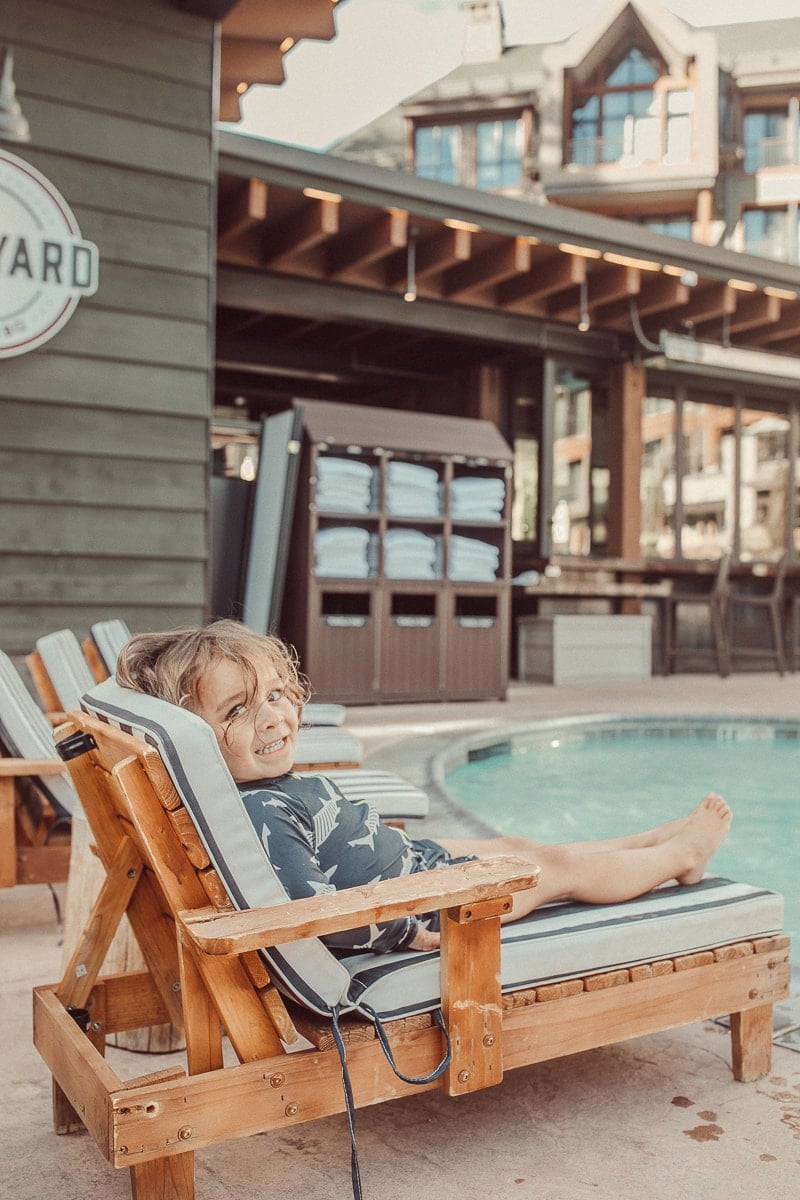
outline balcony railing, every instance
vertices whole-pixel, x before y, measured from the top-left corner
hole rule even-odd
[[[794,130],[790,136],[786,133],[768,138],[746,145],[744,152],[744,168],[748,173],[758,170],[800,165],[800,131]]]

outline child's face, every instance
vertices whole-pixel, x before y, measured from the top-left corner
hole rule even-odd
[[[288,772],[294,763],[295,747],[299,721],[295,707],[284,695],[283,686],[273,664],[266,655],[262,662],[254,662],[258,677],[258,689],[252,699],[248,699],[249,688],[242,668],[230,659],[219,659],[203,677],[198,688],[198,714],[213,727],[224,758],[236,782],[246,782],[276,778]]]

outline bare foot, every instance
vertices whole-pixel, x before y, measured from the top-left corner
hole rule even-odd
[[[694,811],[685,821],[682,828],[675,835],[675,840],[684,844],[691,864],[687,870],[676,877],[680,884],[693,884],[700,881],[710,860],[725,839],[729,831],[732,818],[731,811],[725,799],[711,792],[703,800]]]

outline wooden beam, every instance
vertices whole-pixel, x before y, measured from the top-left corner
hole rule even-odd
[[[237,237],[242,233],[253,228],[266,219],[268,207],[268,186],[263,180],[249,179],[239,188],[233,198],[226,201],[219,214],[218,223],[218,241],[221,246]]]
[[[472,247],[472,231],[461,228],[443,227],[431,236],[424,237],[418,240],[416,248],[415,275],[417,282],[436,274],[443,272],[455,264],[469,259]],[[398,255],[391,266],[387,266],[386,279],[386,287],[392,287],[399,283],[405,282],[407,268],[406,255]]]
[[[340,227],[340,203],[332,198],[312,200],[304,207],[274,229],[267,230],[262,245],[261,264],[277,268],[336,235]]]
[[[334,7],[329,0],[305,0],[304,4],[295,0],[272,0],[265,4],[263,0],[238,0],[230,13],[222,20],[222,42],[231,35],[279,41],[290,35],[296,41],[301,38],[327,40],[335,36]]]
[[[222,83],[236,87],[239,83],[280,84],[284,81],[285,75],[283,63],[283,54],[278,43],[263,40],[255,41],[233,37],[227,37],[222,39],[220,58],[220,75]]]
[[[564,253],[560,253],[541,264],[534,260],[528,272],[499,285],[497,291],[497,304],[501,307],[509,307],[520,301],[529,301],[544,298],[580,283],[585,279],[587,271],[587,260],[581,256]]]
[[[684,307],[690,296],[690,289],[677,278],[669,275],[656,275],[645,271],[642,276],[641,287],[636,299],[636,306],[640,319],[655,317],[663,313],[669,313],[669,320],[674,319],[670,310]],[[597,321],[603,324],[614,324],[618,322],[630,323],[630,313],[629,296],[612,302],[602,302],[592,305],[593,313],[598,308]]]
[[[369,221],[330,247],[328,277],[335,278],[342,275],[349,270],[363,266],[385,257],[408,244],[408,213],[402,210],[382,213],[375,219]]]
[[[614,266],[597,273],[591,269],[587,273],[587,303],[592,321],[597,306],[638,295],[641,282],[641,270],[632,267]],[[580,307],[574,295],[571,291],[563,295],[549,305],[551,314],[565,320],[575,320],[579,319]]]
[[[442,294],[450,298],[475,290],[490,287],[529,271],[531,266],[532,252],[530,241],[525,237],[519,236],[505,241],[500,245],[446,270],[442,283]]]
[[[735,312],[737,303],[737,292],[725,283],[711,283],[691,291],[692,295],[684,307],[680,315],[682,320],[698,324],[718,318],[726,314],[730,315]]]

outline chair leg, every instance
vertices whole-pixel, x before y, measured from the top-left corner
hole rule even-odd
[[[763,1077],[770,1071],[772,1059],[773,1005],[764,1005],[737,1013],[732,1013],[730,1024],[733,1074],[736,1081],[751,1082]]]
[[[171,1155],[146,1163],[131,1168],[131,1178],[132,1200],[195,1200],[194,1152],[186,1152],[181,1154]]]

